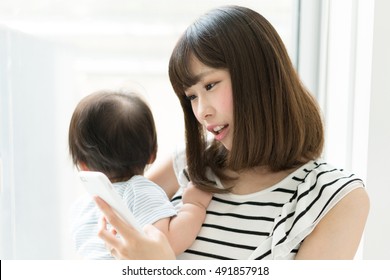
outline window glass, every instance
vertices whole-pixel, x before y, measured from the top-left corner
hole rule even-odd
[[[134,87],[146,95],[154,114],[158,132],[159,158],[169,153],[182,141],[184,134],[182,112],[170,85],[167,71],[169,56],[178,38],[187,26],[200,15],[217,6],[232,4],[250,7],[264,15],[277,29],[289,50],[291,50],[293,38],[293,0],[249,0],[245,1],[201,0],[193,1],[171,0],[160,1],[144,0],[76,0],[59,1],[47,0],[1,0],[0,5],[0,61],[5,62],[0,65],[0,111],[1,161],[3,166],[0,199],[0,258],[33,259],[73,258],[73,247],[69,239],[68,218],[70,205],[83,190],[76,183],[76,173],[68,156],[67,137],[69,121],[74,108],[81,98],[95,90],[107,88]],[[23,170],[23,177],[18,173]],[[10,228],[14,231],[3,231]]]
[[[146,94],[153,109],[157,122],[157,128],[160,133],[160,152],[165,151],[172,140],[182,135],[182,124],[178,117],[181,113],[175,97],[172,92],[167,75],[167,67],[170,53],[177,39],[187,26],[200,15],[210,9],[218,6],[231,4],[247,6],[263,14],[275,27],[282,37],[287,47],[291,50],[292,38],[292,31],[293,0],[270,1],[266,0],[245,0],[238,1],[208,0],[186,1],[177,0],[159,1],[150,0],[136,1],[121,0],[59,1],[36,0],[32,1],[17,1],[7,0],[2,2],[0,11],[0,19],[12,28],[67,44],[77,51],[77,59],[75,59],[75,70],[77,74],[77,83],[74,94],[76,100],[96,89],[118,87],[135,87]],[[175,134],[167,136],[167,127]]]

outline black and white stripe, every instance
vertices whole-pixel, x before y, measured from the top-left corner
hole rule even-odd
[[[353,174],[335,168],[324,162],[311,161],[306,164],[275,185],[265,190],[248,195],[222,194],[215,194],[208,208],[205,221],[197,238],[190,248],[181,255],[178,259],[275,259],[290,259],[295,257],[301,243],[325,214],[344,196],[355,188],[363,186],[362,181]],[[174,204],[180,204],[180,191],[173,199]]]

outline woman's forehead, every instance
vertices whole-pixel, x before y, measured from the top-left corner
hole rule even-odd
[[[205,76],[210,74],[216,71],[216,69],[206,65],[198,60],[197,58],[193,57],[189,60],[189,69],[192,76],[194,80],[198,81],[205,77]]]

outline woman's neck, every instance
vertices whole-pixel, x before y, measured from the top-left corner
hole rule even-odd
[[[233,175],[237,179],[230,182],[224,182],[224,184],[233,185],[232,192],[234,194],[241,194],[239,195],[249,194],[264,190],[268,188],[273,186],[281,181],[294,171],[296,170],[296,168],[288,170],[279,171],[275,172],[266,167],[256,167],[244,171],[236,172],[228,172],[229,175]]]

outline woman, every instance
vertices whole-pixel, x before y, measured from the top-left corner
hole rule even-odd
[[[201,189],[214,193],[213,198],[207,210],[206,219],[196,240],[179,259],[350,259],[354,257],[360,241],[369,210],[369,200],[362,181],[352,173],[334,167],[321,159],[324,139],[323,127],[318,106],[314,99],[302,84],[293,67],[283,43],[274,28],[264,17],[252,10],[236,6],[227,6],[210,11],[188,27],[178,42],[171,56],[169,67],[170,80],[183,108],[186,134],[186,150],[178,153],[163,165],[154,167],[147,177],[163,187],[174,203],[180,205],[181,193],[187,183],[186,176],[187,172],[192,183]],[[133,232],[130,226],[120,222],[103,201],[96,200],[108,219],[123,238],[119,241],[103,228],[98,235],[111,247],[118,258],[171,258],[170,251],[163,241],[164,237],[158,234],[147,240]],[[158,243],[161,254],[154,249],[153,255],[145,255],[135,248]]]

